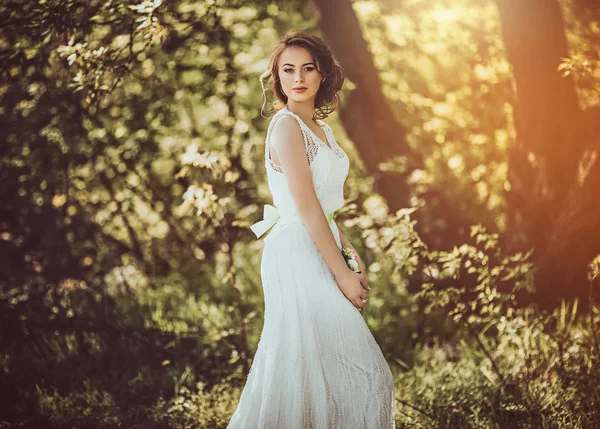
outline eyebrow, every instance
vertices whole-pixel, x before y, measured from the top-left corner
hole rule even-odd
[[[315,65],[314,64],[313,62],[308,62],[310,63],[306,63],[301,66],[305,66],[311,64]],[[282,66],[283,67],[287,65],[294,67],[294,65],[287,63]]]

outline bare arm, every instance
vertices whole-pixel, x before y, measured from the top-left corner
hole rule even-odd
[[[354,247],[351,244],[347,239],[340,229],[339,234],[340,232],[340,240],[343,247],[348,247],[354,250],[355,251]]]
[[[364,307],[359,297],[362,293],[362,286],[366,281],[364,274],[358,274],[351,271],[347,266],[330,228],[315,191],[302,134],[300,126],[295,118],[288,116],[283,116],[277,120],[273,127],[270,142],[271,146],[275,151],[293,199],[301,218],[316,246],[321,253],[332,272],[340,288],[351,302],[358,308]]]

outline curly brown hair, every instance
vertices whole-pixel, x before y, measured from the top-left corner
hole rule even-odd
[[[276,111],[287,104],[288,98],[283,91],[278,73],[278,62],[283,51],[290,46],[302,47],[311,54],[317,70],[324,78],[315,97],[315,111],[312,119],[324,119],[338,107],[340,101],[338,93],[341,89],[344,81],[344,74],[343,69],[329,48],[321,38],[304,31],[295,30],[287,32],[272,52],[267,70],[260,76],[260,80],[263,94],[263,110],[267,100],[267,93],[270,92],[276,96],[272,104]]]

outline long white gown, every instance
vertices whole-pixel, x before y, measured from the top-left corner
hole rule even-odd
[[[227,429],[394,429],[394,385],[391,370],[360,312],[341,292],[328,266],[304,225],[277,221],[265,239],[261,265],[261,276],[265,302],[263,331],[239,402]],[[281,168],[270,159],[268,147],[270,134],[275,121],[284,115],[291,115],[297,119],[301,127],[317,196],[325,213],[340,209],[344,204],[343,188],[349,169],[349,157],[336,142],[331,129],[325,122],[320,121],[331,147],[319,139],[299,117],[285,107],[272,116],[265,143],[265,164],[269,186],[278,214],[283,217],[298,214]],[[342,248],[337,226],[333,220],[329,225],[338,246]]]

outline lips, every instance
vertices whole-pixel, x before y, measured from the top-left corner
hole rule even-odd
[[[297,92],[302,92],[306,90],[308,88],[294,88],[293,90]]]

